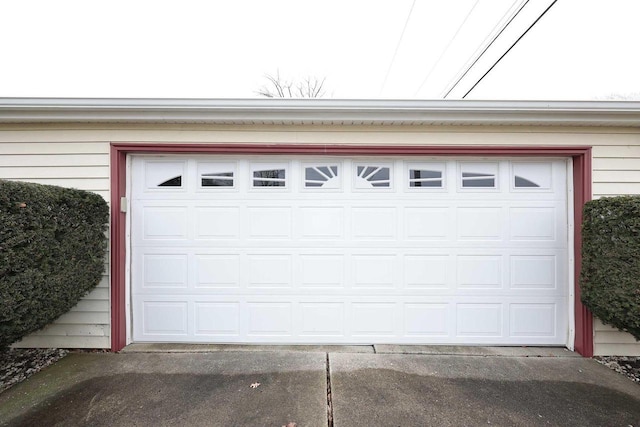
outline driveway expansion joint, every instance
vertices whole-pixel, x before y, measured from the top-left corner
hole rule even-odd
[[[326,365],[327,399],[327,427],[334,427],[333,412],[332,394],[331,385],[330,361],[329,353],[326,353]]]

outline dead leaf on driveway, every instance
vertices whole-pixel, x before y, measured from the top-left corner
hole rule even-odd
[[[254,382],[256,383],[253,383],[249,386],[253,389],[255,389],[261,385],[259,382]]]
[[[297,423],[293,422],[289,422],[286,426],[284,425],[281,427],[297,427]]]

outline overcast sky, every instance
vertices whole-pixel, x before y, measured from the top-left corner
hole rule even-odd
[[[153,1],[22,0],[0,2],[0,36],[2,51],[0,74],[0,97],[163,97],[238,98],[253,97],[265,82],[264,75],[279,72],[284,78],[299,79],[309,76],[326,78],[326,98],[441,98],[455,79],[501,27],[526,0],[306,0]],[[559,0],[469,95],[468,99],[600,99],[615,94],[640,96],[640,0]],[[553,0],[530,0],[520,17],[545,8]],[[509,30],[521,34],[532,19],[514,20]],[[483,57],[491,65],[497,57],[496,51]],[[478,76],[465,82],[468,86],[478,80]]]

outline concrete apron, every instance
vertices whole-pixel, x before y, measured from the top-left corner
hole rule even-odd
[[[316,352],[302,353],[280,352],[218,352],[214,353],[158,353],[100,354],[80,353],[72,354],[20,384],[0,394],[0,425],[39,426],[74,426],[78,425],[103,426],[280,426],[296,421],[299,426],[327,426],[326,354]]]
[[[137,345],[129,347],[121,354],[73,354],[0,395],[0,425],[239,425],[282,426],[294,421],[298,426],[457,425],[640,425],[640,387],[632,382],[592,360],[579,357],[563,349],[545,348],[428,347],[418,346],[294,346],[288,347],[230,346],[193,346]]]
[[[393,354],[359,355],[335,354],[330,357],[330,383],[333,399],[333,419],[337,426],[372,426],[383,425],[406,426],[464,426],[487,425],[522,426],[543,425],[566,426],[640,426],[640,386],[590,359],[571,357],[543,357],[412,355]]]

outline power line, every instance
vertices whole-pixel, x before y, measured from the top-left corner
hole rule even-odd
[[[528,4],[530,0],[526,0],[509,20],[502,28],[493,38],[490,42],[475,59],[472,63],[465,71],[455,82],[450,88],[443,96],[445,99],[469,72],[486,52],[500,36],[518,15],[524,8]]]
[[[462,98],[463,100],[492,70],[511,50],[536,24],[552,7],[556,4],[558,0],[554,0],[542,13],[527,29],[500,57],[482,76],[465,94]]]
[[[464,26],[479,2],[479,0],[476,0],[471,8],[458,28],[453,36],[445,47],[441,52],[439,57],[434,63],[430,69],[426,76],[418,88],[414,93],[415,96],[422,88],[430,77],[433,72],[440,62],[461,30]]]
[[[413,0],[408,14],[406,19],[401,33],[396,46],[390,63],[388,68],[380,90],[381,94],[384,89],[391,70],[394,63],[400,46],[402,41],[411,16],[416,2],[416,0]]]

